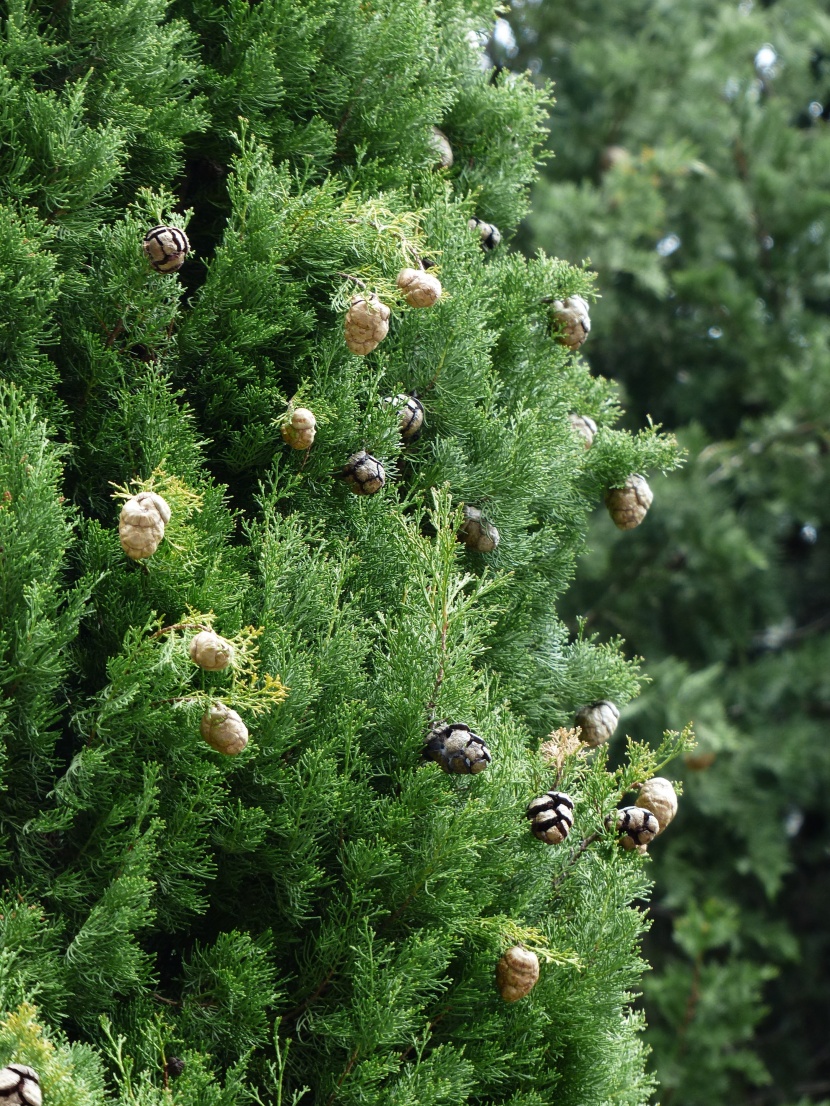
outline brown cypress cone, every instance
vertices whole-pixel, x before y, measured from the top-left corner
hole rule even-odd
[[[494,225],[474,217],[468,220],[468,228],[472,230],[477,230],[480,236],[480,241],[482,248],[488,251],[495,249],[500,244],[501,238],[501,234],[498,228]]]
[[[491,761],[491,754],[483,739],[471,731],[470,727],[463,723],[438,723],[431,729],[424,751],[425,756],[439,764],[444,771],[455,774],[476,774],[484,770]]]
[[[575,413],[571,413],[569,417],[572,426],[575,431],[581,435],[584,440],[584,448],[587,450],[592,446],[594,437],[597,432],[597,426],[593,419],[587,416],[581,416]]]
[[[653,494],[645,478],[635,473],[628,477],[623,487],[608,489],[605,498],[605,503],[611,517],[617,527],[624,530],[635,528],[643,521],[653,501]]]
[[[171,517],[170,507],[162,497],[153,492],[141,492],[124,503],[119,516],[119,537],[122,548],[131,559],[147,559],[156,552],[164,536],[165,528]]]
[[[557,844],[563,842],[568,836],[574,821],[574,803],[568,795],[555,791],[548,791],[544,795],[532,800],[526,811],[526,816],[530,821],[530,828],[534,836],[547,844]]]
[[[503,999],[507,1002],[515,1002],[529,994],[539,979],[540,970],[538,957],[531,951],[518,946],[513,946],[507,950],[497,963],[496,972],[497,987]]]
[[[410,395],[402,394],[386,397],[381,401],[386,405],[395,407],[398,413],[401,438],[408,443],[417,439],[422,429],[424,421],[424,406],[414,393]]]
[[[613,828],[618,835],[620,844],[625,850],[643,849],[652,841],[659,831],[659,825],[655,816],[651,811],[635,805],[621,808],[606,817],[605,823],[609,828]]]
[[[247,746],[249,733],[240,715],[220,701],[215,701],[201,718],[200,732],[205,741],[214,749],[224,755],[237,755]]]
[[[423,308],[433,306],[438,300],[442,294],[442,286],[437,277],[420,269],[404,268],[399,273],[396,282],[397,286],[402,292],[409,306],[416,308]]]
[[[607,700],[598,700],[581,707],[575,716],[575,723],[580,729],[580,740],[590,747],[596,747],[608,741],[615,731],[619,720],[619,711],[615,704]]]
[[[371,495],[376,493],[384,486],[386,477],[384,467],[376,458],[364,451],[358,451],[350,456],[342,470],[341,476],[349,485],[352,492],[359,495]]]
[[[316,418],[309,409],[302,407],[297,407],[291,413],[290,421],[281,426],[281,435],[286,443],[294,450],[307,450],[313,443],[316,432]]]
[[[353,297],[345,318],[344,329],[345,341],[350,350],[359,355],[364,356],[373,351],[388,333],[389,327],[390,309],[380,301],[375,293],[367,295],[357,294]]]
[[[176,271],[183,265],[190,247],[186,234],[179,228],[161,225],[152,228],[145,236],[142,244],[144,252],[152,268],[160,273],[168,273]]]
[[[676,793],[673,786],[669,780],[663,777],[653,777],[647,781],[640,787],[635,805],[646,809],[654,814],[658,824],[658,834],[663,832],[673,819],[677,811],[678,801]]]
[[[234,649],[231,643],[211,630],[203,630],[192,638],[189,647],[189,654],[192,661],[206,671],[222,671],[232,662],[234,654]]]
[[[555,300],[552,305],[551,316],[552,323],[557,332],[556,339],[559,343],[573,350],[578,349],[586,340],[591,328],[588,304],[582,296],[574,295],[561,300]]]
[[[435,152],[437,160],[436,164],[441,168],[452,168],[454,161],[454,154],[449,140],[444,132],[436,126],[433,126],[430,144]]]
[[[474,551],[482,553],[492,552],[498,547],[500,539],[499,531],[482,514],[480,509],[464,505],[464,521],[458,532],[458,539]]]

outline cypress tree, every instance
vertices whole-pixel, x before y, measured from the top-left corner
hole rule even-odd
[[[670,436],[619,430],[616,390],[557,340],[556,301],[597,292],[585,268],[509,249],[535,173],[548,90],[481,65],[489,6],[457,2],[75,0],[59,5],[9,0],[2,33],[0,236],[0,658],[2,931],[0,1057],[35,1068],[48,1104],[310,1102],[639,1104],[650,1094],[636,993],[649,880],[642,856],[620,848],[604,819],[689,741],[687,733],[630,743],[614,765],[576,740],[574,711],[596,698],[626,704],[642,678],[620,643],[568,632],[557,613],[595,504],[632,474],[673,468],[679,452]],[[575,802],[571,841],[550,847],[529,832],[527,803],[555,787]],[[482,737],[491,759],[485,770],[453,775],[425,756],[450,726]],[[495,987],[496,962],[517,944],[540,958],[540,979],[529,996],[508,1005]],[[363,357],[346,345],[343,320],[361,297],[389,308],[389,334]],[[434,307],[412,308],[397,283],[400,270],[424,266],[445,288]],[[385,485],[360,496],[347,481],[363,451],[384,468]],[[298,407],[313,411],[317,435],[310,448],[291,448],[290,422]],[[480,509],[490,548],[458,542],[466,508]],[[425,414],[420,437],[403,439],[399,409],[416,392]],[[194,664],[197,635],[218,635],[225,668]],[[144,526],[127,541],[123,506],[138,498]],[[600,425],[590,450],[570,422],[573,411]],[[230,721],[235,756],[216,751],[216,717]],[[455,163],[441,168],[434,128],[441,125]]]

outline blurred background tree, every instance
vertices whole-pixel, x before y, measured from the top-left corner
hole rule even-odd
[[[593,370],[618,382],[632,425],[651,417],[676,432],[690,453],[686,469],[656,483],[656,501],[648,520],[635,534],[616,534],[598,523],[565,608],[572,627],[580,615],[606,638],[620,634],[644,659],[653,684],[624,714],[623,723],[640,738],[693,718],[702,746],[686,760],[679,830],[653,857],[657,886],[646,956],[655,965],[644,995],[663,1103],[816,1103],[830,1094],[830,1046],[827,1041],[828,788],[830,697],[830,502],[826,493],[830,436],[830,17],[814,0],[773,3],[692,0],[688,2],[516,0],[489,44],[494,62],[556,83],[550,142],[555,152],[535,190],[522,244],[576,262],[589,258],[601,291],[585,353]]]

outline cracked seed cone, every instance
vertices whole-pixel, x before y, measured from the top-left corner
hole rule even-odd
[[[38,1075],[32,1068],[22,1064],[12,1063],[0,1070],[0,1106],[42,1106],[42,1095]]]
[[[497,548],[500,538],[497,528],[484,518],[481,511],[477,508],[465,506],[464,511],[465,520],[458,532],[458,540],[462,542],[475,552],[486,553],[491,552]]]
[[[468,219],[468,229],[479,231],[482,248],[488,251],[495,249],[500,244],[501,238],[501,233],[497,227],[475,217]]]
[[[205,741],[216,751],[225,755],[236,755],[246,748],[248,740],[248,730],[238,713],[219,701],[215,701],[203,716],[200,723],[200,732]]]
[[[608,741],[615,731],[619,720],[619,711],[615,704],[607,700],[599,700],[581,707],[575,716],[575,725],[580,727],[580,741],[592,748],[603,744]]]
[[[131,559],[147,559],[155,553],[164,536],[165,528],[171,517],[170,507],[162,497],[153,492],[142,492],[125,502],[119,517],[119,537],[122,548]]]
[[[625,850],[640,849],[646,847],[654,838],[659,831],[659,826],[656,818],[650,810],[636,806],[629,806],[619,809],[608,816],[605,820],[606,827],[613,827],[619,838],[619,843]]]
[[[290,421],[282,426],[281,433],[284,440],[293,450],[307,450],[313,443],[316,432],[316,419],[312,412],[306,408],[300,407],[293,410]]]
[[[437,277],[420,269],[404,268],[399,273],[396,282],[397,286],[402,292],[408,304],[414,308],[423,308],[433,306],[442,295],[442,286]]]
[[[349,485],[352,492],[359,495],[368,495],[375,494],[384,486],[386,477],[384,467],[376,458],[364,451],[359,451],[350,456],[342,471],[342,477]]]
[[[351,351],[359,355],[364,356],[371,352],[387,335],[389,328],[390,309],[373,293],[367,297],[359,293],[353,297],[345,319],[344,331],[346,344]]]
[[[624,487],[608,489],[605,498],[605,504],[616,526],[624,530],[635,528],[643,521],[653,501],[653,494],[645,478],[635,473],[628,477]]]
[[[461,723],[439,723],[431,730],[423,755],[439,764],[444,771],[455,774],[477,774],[485,769],[492,759],[489,749],[483,739],[471,731],[468,725]]]
[[[517,945],[508,949],[497,963],[496,970],[497,986],[502,998],[507,1002],[514,1002],[524,997],[533,989],[539,978],[540,970],[538,958],[533,952]]]
[[[190,641],[189,654],[192,661],[204,670],[211,671],[222,671],[232,662],[234,654],[233,645],[228,641],[213,631],[207,630],[199,633]]]
[[[178,228],[164,225],[154,227],[148,231],[143,240],[143,249],[152,268],[161,273],[168,273],[176,271],[183,265],[190,247],[186,234]]]
[[[675,816],[678,806],[678,799],[672,784],[668,779],[661,777],[653,777],[640,787],[635,806],[647,809],[652,813],[658,822],[658,835],[668,826]]]
[[[575,413],[571,413],[569,417],[573,429],[584,438],[584,448],[587,450],[592,446],[594,437],[597,432],[597,426],[593,419],[587,416],[581,416]]]
[[[410,395],[399,394],[395,396],[385,397],[382,402],[386,405],[395,407],[398,415],[401,438],[408,443],[414,441],[420,434],[424,421],[424,408],[420,401],[415,394]]]
[[[572,350],[578,349],[585,341],[591,329],[588,305],[584,298],[578,295],[574,295],[563,300],[554,301],[551,314],[553,325],[557,331],[556,340],[561,344]]]
[[[554,791],[550,791],[531,801],[526,811],[526,816],[530,821],[530,829],[535,837],[547,844],[558,844],[566,839],[573,825],[573,817],[574,803],[568,795]]]

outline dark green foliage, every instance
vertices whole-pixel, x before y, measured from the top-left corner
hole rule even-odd
[[[21,402],[17,392],[0,385],[0,487],[0,643],[4,744],[3,768],[5,797],[2,806],[3,847],[8,855],[29,848],[22,831],[50,789],[56,767],[55,747],[61,733],[57,722],[65,709],[59,698],[69,667],[68,647],[77,633],[79,619],[91,585],[89,578],[69,587],[63,559],[73,534],[64,497],[58,495],[61,472],[58,452],[48,439],[46,426],[38,419],[35,402]]]
[[[55,273],[56,259],[48,249],[54,234],[29,208],[18,213],[13,207],[3,205],[0,210],[0,316],[5,321],[0,329],[0,353],[7,375],[16,379],[41,400],[50,415],[54,409],[52,392],[58,380],[58,375],[44,348],[57,342],[57,329],[53,313],[54,304],[59,292],[60,282]]]
[[[645,660],[653,683],[623,717],[639,734],[693,720],[702,748],[687,759],[681,812],[656,859],[655,925],[645,948],[657,969],[645,982],[645,1004],[664,1103],[812,1102],[826,1093],[828,1069],[824,1021],[827,885],[817,858],[826,854],[828,599],[828,285],[828,18],[815,2],[777,3],[608,4],[580,2],[515,7],[515,68],[526,65],[557,84],[551,139],[557,157],[537,189],[527,239],[575,263],[589,255],[602,292],[588,346],[593,366],[619,380],[635,425],[649,414],[676,429],[692,460],[682,472],[655,484],[656,506],[638,532],[616,537],[599,518],[591,530],[592,557],[562,607],[570,626],[583,619],[602,638],[620,634]]]
[[[0,1052],[39,1069],[47,1103],[80,1106],[114,1097],[125,1105],[279,1102],[433,1104],[644,1103],[652,1087],[637,1013],[646,870],[604,832],[604,817],[686,739],[670,739],[659,754],[633,744],[614,771],[601,753],[544,759],[539,742],[597,695],[632,700],[641,678],[619,643],[568,634],[557,614],[596,501],[632,471],[671,470],[679,460],[675,441],[654,431],[619,432],[616,391],[552,338],[548,302],[572,292],[595,296],[590,274],[540,253],[528,260],[505,246],[526,211],[548,94],[525,79],[482,69],[480,43],[490,8],[443,3],[127,2],[9,4],[4,30],[0,279],[5,384],[0,395],[0,724],[4,740],[0,988],[5,1006]],[[483,776],[451,777],[422,757],[431,722],[463,721],[485,736],[495,759]],[[118,543],[119,508],[138,490],[164,496],[172,514],[153,556],[131,561]],[[526,804],[558,782],[577,800],[574,850],[546,848],[527,831]],[[342,327],[352,294],[365,285],[392,309],[390,336],[365,358],[348,351]],[[543,974],[531,997],[507,1007],[493,985],[499,955],[517,941],[538,950]],[[244,753],[223,757],[200,738],[201,716],[218,700],[240,714],[251,734]],[[140,243],[154,224],[185,228],[193,248],[179,275],[152,272]],[[410,310],[395,284],[399,269],[430,260],[446,291],[430,310]],[[382,493],[358,498],[336,476],[357,449],[371,450],[388,471]],[[456,541],[464,503],[483,507],[502,533],[499,549],[482,557]],[[211,673],[190,661],[189,641],[208,626],[232,641],[235,662]],[[289,450],[280,433],[290,402],[313,408],[319,435],[309,452]],[[417,389],[427,413],[423,435],[405,447],[388,396]],[[485,256],[470,217],[497,221],[506,244]],[[455,148],[455,167],[438,171],[431,129],[440,123]],[[602,426],[589,452],[568,419],[578,409]],[[172,1054],[186,1062],[175,1079],[164,1066]]]

